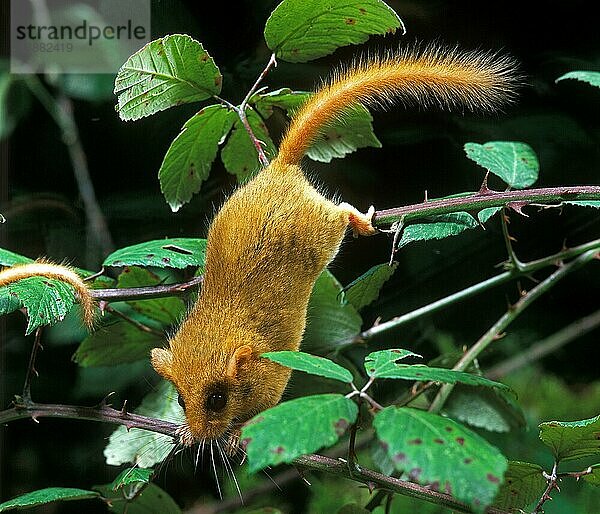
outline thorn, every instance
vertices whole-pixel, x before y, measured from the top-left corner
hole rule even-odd
[[[513,210],[519,214],[525,217],[529,217],[529,215],[528,215],[523,212],[523,208],[528,205],[529,202],[523,201],[516,201],[514,202],[510,202],[505,206],[508,208]]]
[[[36,423],[39,424],[40,422],[36,416],[35,415],[31,415],[31,419]]]
[[[127,399],[125,399],[123,403],[123,405],[120,412],[120,415],[123,417],[127,416],[128,412],[127,411]]]
[[[116,394],[113,390],[112,392],[108,393],[99,403],[96,407],[96,408],[109,407],[112,405],[108,404],[108,401],[110,397]]]
[[[37,370],[34,368],[32,368],[32,373],[37,377],[35,378],[39,378],[39,374]]]
[[[106,300],[102,300],[98,302],[98,307],[100,311],[101,315],[103,315],[105,314],[105,310],[108,305],[108,303]]]
[[[378,316],[373,323],[372,328],[375,327],[376,327],[381,323],[382,317],[380,316]]]
[[[506,336],[506,332],[502,332],[497,334],[493,337],[494,342],[495,341],[502,339]]]
[[[300,468],[296,466],[295,467],[296,471],[297,471],[300,478],[306,485],[310,487],[312,485],[308,480],[305,475],[305,471]]]
[[[428,190],[425,190],[424,193],[424,200],[423,204],[424,203],[428,202]]]
[[[488,188],[488,180],[489,172],[486,172],[486,174],[481,185],[479,190],[477,193],[478,196],[482,196],[494,194],[496,192]]]
[[[370,481],[366,483],[366,487],[367,486],[370,493],[371,495],[376,488],[378,486],[373,482]]]

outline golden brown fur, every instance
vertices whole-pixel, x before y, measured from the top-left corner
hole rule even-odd
[[[428,49],[418,54],[401,54],[387,58],[370,60],[335,75],[331,82],[315,93],[297,113],[281,143],[279,154],[273,162],[228,199],[216,216],[209,230],[204,284],[198,301],[166,349],[153,349],[152,363],[157,372],[174,382],[185,404],[187,423],[182,433],[184,442],[218,438],[259,412],[278,403],[290,376],[289,370],[260,357],[265,351],[298,350],[304,329],[308,300],[315,280],[335,255],[349,225],[356,233],[368,235],[375,232],[370,221],[372,210],[365,216],[348,204],[336,205],[318,193],[306,180],[298,163],[322,129],[358,102],[369,104],[388,103],[396,99],[427,105],[434,102],[444,107],[462,106],[469,109],[491,110],[511,99],[515,85],[510,60],[488,54]],[[219,399],[219,409],[213,408]]]

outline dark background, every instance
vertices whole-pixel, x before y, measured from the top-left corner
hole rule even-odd
[[[443,1],[388,1],[407,25],[407,36],[374,37],[361,50],[391,49],[416,41],[437,41],[467,48],[500,49],[516,57],[526,78],[517,104],[488,118],[399,109],[375,114],[375,130],[384,148],[366,149],[329,164],[306,162],[308,171],[325,187],[361,209],[373,204],[379,209],[420,202],[426,189],[430,198],[478,189],[484,172],[465,157],[461,146],[468,141],[514,140],[528,142],[538,154],[541,168],[538,186],[598,184],[600,90],[575,81],[553,83],[564,72],[577,69],[600,70],[597,20],[591,13],[592,2],[455,2]],[[167,236],[204,237],[209,216],[236,183],[217,160],[200,194],[174,215],[161,197],[156,175],[169,144],[199,105],[182,106],[136,122],[121,123],[114,110],[114,97],[104,101],[74,100],[76,118],[96,192],[117,247]],[[0,210],[11,222],[0,226],[0,246],[30,257],[44,255],[96,270],[103,257],[86,232],[85,217],[66,150],[56,126],[38,102],[34,101],[8,141],[1,142]],[[113,427],[85,422],[43,419],[39,425],[25,419],[0,429],[0,499],[5,500],[23,492],[52,485],[88,488],[112,480],[119,471],[104,464],[102,449]],[[506,256],[498,219],[494,218],[485,231],[477,230],[444,241],[410,245],[396,256],[401,265],[377,302],[364,313],[366,324],[400,314],[490,277]],[[173,0],[153,2],[153,38],[170,33],[186,33],[201,41],[224,73],[223,97],[238,104],[269,57],[262,36],[263,25],[277,1],[199,2]],[[532,459],[546,465],[534,425],[541,419],[597,415],[599,406],[597,331],[579,339],[514,380],[532,427],[527,436],[510,434],[496,441],[511,458]],[[80,371],[70,359],[80,335],[74,323],[48,331],[48,341],[38,363],[40,378],[34,381],[33,397],[40,401],[93,404],[113,389],[136,405],[157,380],[150,368],[136,383],[111,382],[102,370]],[[410,347],[432,359],[443,351],[472,344],[518,297],[516,284],[493,290],[387,335],[380,345]],[[553,289],[512,326],[506,344],[494,346],[484,359],[484,365],[498,361],[598,308],[598,265],[593,263]],[[516,251],[522,260],[535,259],[599,236],[600,226],[596,210],[568,208],[539,211],[529,208],[530,217],[510,216]],[[17,313],[5,321],[0,348],[0,402],[4,408],[21,389],[32,339],[23,337],[23,317]],[[331,269],[344,285],[371,267],[389,259],[390,243],[384,235],[367,240],[347,241]],[[309,90],[334,66],[353,57],[357,47],[347,47],[326,58],[306,64],[281,64],[264,82],[273,89],[285,86]],[[186,455],[160,473],[158,482],[186,507],[200,494],[215,496],[209,473],[194,473]],[[272,505],[295,504],[297,513],[309,508],[305,486],[296,483],[288,492],[274,494]],[[588,492],[565,493],[547,512],[585,512]],[[49,506],[44,512],[80,512],[83,504]],[[274,135],[285,126],[281,114],[270,121]],[[543,395],[548,382],[558,390],[554,396]],[[2,2],[2,23],[8,20],[7,0]],[[531,445],[515,443],[515,439],[531,441]],[[86,509],[102,509],[88,501]]]

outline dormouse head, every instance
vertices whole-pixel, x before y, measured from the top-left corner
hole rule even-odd
[[[268,363],[255,354],[249,345],[242,345],[228,351],[223,347],[207,352],[206,348],[200,353],[197,348],[192,353],[173,344],[173,340],[169,349],[154,348],[152,352],[152,364],[156,371],[165,378],[173,382],[179,393],[179,401],[185,411],[186,425],[182,427],[180,434],[183,442],[189,444],[199,441],[216,439],[227,434],[260,410],[272,405],[261,406],[264,402],[264,392],[260,390],[256,377],[264,373],[263,366]],[[279,400],[278,396],[273,405]]]

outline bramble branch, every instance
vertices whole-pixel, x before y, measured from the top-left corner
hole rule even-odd
[[[465,371],[476,358],[527,308],[541,296],[546,293],[561,280],[571,273],[579,269],[591,261],[598,258],[598,249],[593,249],[584,253],[569,263],[560,267],[553,273],[521,297],[514,305],[510,306],[506,313],[463,355],[453,369],[459,371]],[[439,412],[455,385],[451,384],[446,384],[440,388],[430,407],[430,412]]]
[[[424,217],[462,211],[469,212],[477,212],[485,208],[510,206],[511,203],[537,203],[548,204],[556,202],[575,201],[585,201],[600,200],[600,186],[566,186],[562,187],[543,188],[509,191],[493,191],[489,189],[466,196],[431,200],[417,204],[376,211],[373,220],[375,226],[389,225],[399,221],[407,222]]]
[[[189,290],[198,286],[203,282],[203,276],[197,276],[187,282],[173,284],[128,288],[121,288],[99,289],[90,290],[91,296],[98,301],[119,301],[140,300],[158,298],[183,294]]]

